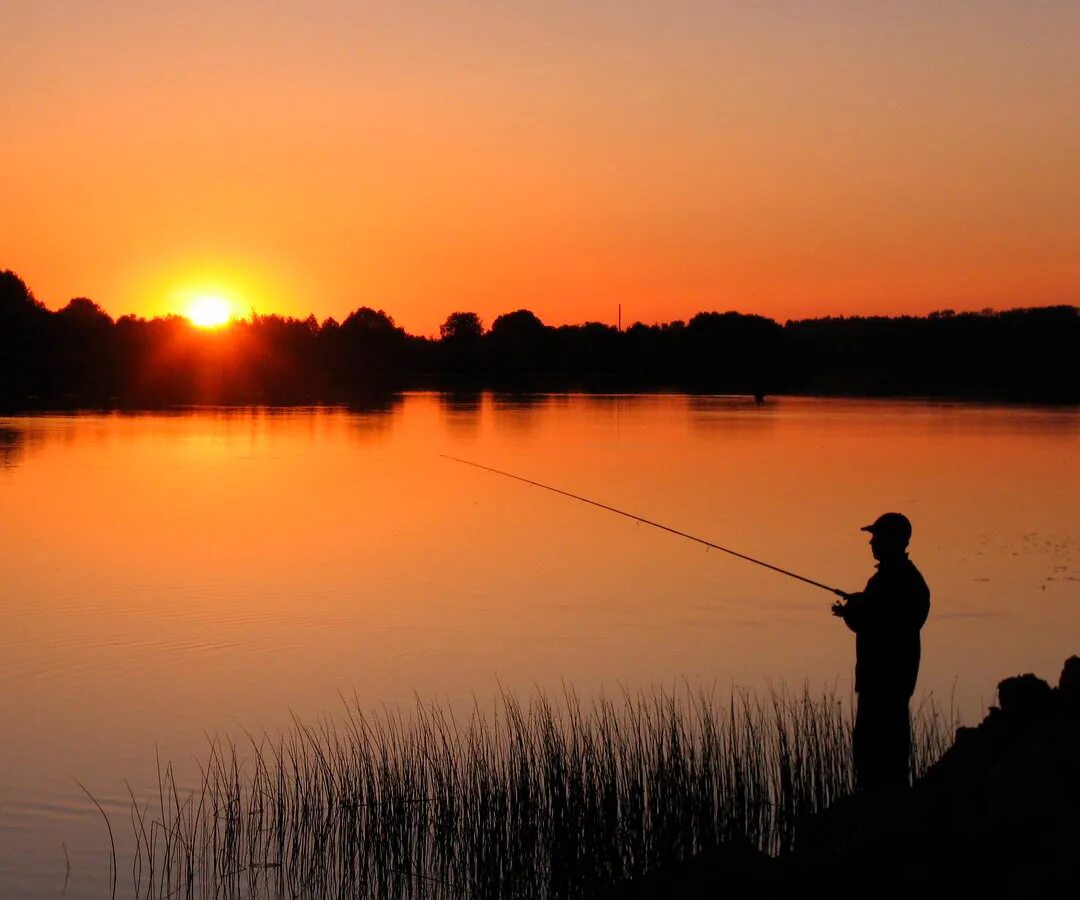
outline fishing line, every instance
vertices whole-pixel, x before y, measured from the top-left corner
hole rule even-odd
[[[514,474],[446,454],[439,454],[442,458],[468,465],[531,485],[605,510],[690,540],[760,566],[809,584],[840,596],[846,596],[843,591],[766,562],[741,553],[671,527],[582,496],[536,481]]]

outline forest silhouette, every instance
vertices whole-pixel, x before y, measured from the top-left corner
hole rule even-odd
[[[114,320],[94,301],[80,296],[54,313],[38,301],[18,274],[0,271],[0,405],[8,409],[41,406],[220,404],[348,402],[360,397],[407,388],[529,390],[673,390],[763,395],[776,393],[879,396],[916,396],[1074,403],[1080,400],[1080,309],[1071,305],[960,313],[947,310],[925,316],[817,318],[779,323],[759,315],[705,311],[683,321],[649,325],[638,322],[623,330],[598,322],[550,327],[525,308],[499,315],[487,329],[475,311],[450,312],[435,338],[410,335],[382,310],[361,306],[341,321],[256,314],[217,330],[202,330],[178,314],[148,320],[129,315]]]

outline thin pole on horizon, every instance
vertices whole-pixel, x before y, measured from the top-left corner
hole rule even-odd
[[[622,330],[621,325],[621,302],[618,305],[618,318],[617,331],[621,333]]]
[[[569,498],[580,501],[690,540],[806,583],[842,597],[847,597],[846,592],[758,559],[749,556],[671,527],[582,496],[536,481],[517,475],[446,454],[440,454],[440,457],[474,467],[556,493]]]

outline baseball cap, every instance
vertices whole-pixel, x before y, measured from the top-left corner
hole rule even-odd
[[[862,527],[861,530],[869,532],[873,535],[877,535],[898,540],[906,544],[911,539],[912,529],[910,521],[902,514],[894,512],[888,512],[878,517],[872,524]]]

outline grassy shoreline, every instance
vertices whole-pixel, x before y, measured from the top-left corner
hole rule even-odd
[[[213,741],[203,761],[200,790],[181,792],[171,766],[159,767],[159,795],[154,808],[131,802],[137,848],[131,871],[137,897],[177,896],[583,897],[724,842],[741,839],[772,855],[790,849],[797,824],[851,792],[850,707],[834,693],[778,689],[763,697],[740,689],[726,696],[685,688],[583,702],[570,690],[556,700],[539,693],[523,704],[507,693],[462,721],[442,706],[418,704],[408,717],[400,712],[365,713],[354,699],[342,715],[313,725],[296,720],[284,735]],[[956,723],[925,701],[913,713],[913,775],[920,776],[947,749]]]

